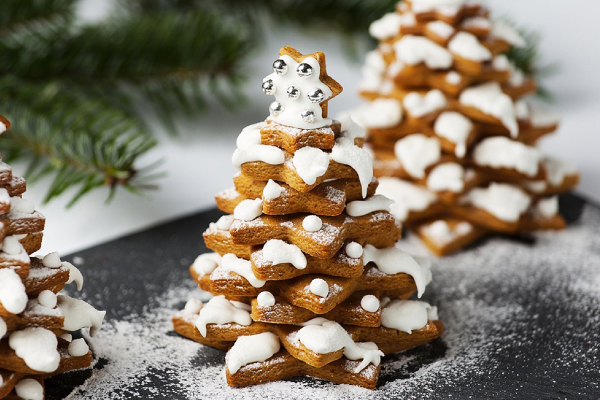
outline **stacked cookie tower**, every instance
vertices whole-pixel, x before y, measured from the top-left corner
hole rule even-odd
[[[85,302],[58,293],[67,283],[76,282],[79,291],[84,282],[81,274],[71,263],[61,261],[57,253],[51,253],[42,258],[29,256],[41,247],[45,218],[33,208],[31,201],[21,198],[27,187],[24,178],[13,176],[11,168],[0,160],[0,379],[0,399],[42,400],[45,396],[44,387],[44,378],[64,372],[88,367],[92,360],[92,354],[84,339],[73,339],[70,333],[85,327],[90,327],[90,334],[94,335],[101,325],[105,312],[99,312]],[[0,134],[9,128],[10,124],[5,118],[0,116]]]
[[[234,178],[235,188],[216,194],[217,206],[228,214],[212,224],[204,234],[205,244],[215,252],[199,256],[189,270],[201,288],[215,296],[205,304],[193,299],[173,319],[175,330],[182,335],[204,344],[228,351],[226,358],[226,381],[233,386],[246,386],[302,375],[374,388],[379,374],[381,356],[429,342],[442,334],[443,326],[438,320],[436,308],[424,302],[407,300],[417,290],[419,297],[432,277],[426,260],[416,260],[394,246],[402,230],[388,210],[391,201],[383,196],[374,194],[378,183],[373,177],[370,155],[362,148],[364,131],[348,118],[337,121],[327,118],[327,101],[342,91],[340,85],[326,74],[324,55],[320,52],[304,55],[286,46],[273,64],[274,72],[265,78],[262,86],[265,93],[275,95],[268,120],[245,128],[239,136],[233,162],[241,171]]]
[[[542,229],[561,229],[565,224],[558,212],[557,195],[574,187],[578,181],[577,171],[569,165],[545,156],[535,146],[539,139],[555,130],[559,121],[555,114],[525,101],[523,97],[535,92],[536,84],[510,63],[505,54],[514,46],[526,46],[525,40],[509,25],[489,20],[487,10],[476,2],[463,0],[407,0],[399,3],[396,11],[371,24],[370,33],[380,41],[378,48],[368,54],[360,94],[371,102],[353,114],[357,123],[368,129],[368,139],[373,151],[375,176],[381,177],[378,191],[394,200],[391,212],[420,236],[433,252],[439,255],[448,254],[492,232],[513,233]]]

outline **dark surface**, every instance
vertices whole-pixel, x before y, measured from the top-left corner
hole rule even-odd
[[[122,319],[157,305],[156,300],[169,286],[189,279],[188,267],[198,254],[206,251],[201,235],[209,223],[217,220],[222,213],[216,209],[187,217],[109,242],[75,254],[85,259],[85,264],[80,268],[86,279],[84,290],[86,298],[96,307],[107,311],[106,320]],[[500,367],[494,371],[509,371],[508,375],[483,376],[480,381],[448,383],[432,398],[486,398],[485,393],[490,393],[492,398],[514,398],[516,392],[519,398],[545,399],[600,398],[597,384],[600,379],[600,359],[595,361],[596,369],[585,372],[571,373],[564,368],[564,363],[554,363],[552,358],[561,356],[545,351],[545,345],[568,335],[570,341],[581,341],[573,346],[590,347],[590,336],[569,334],[569,325],[545,330],[552,315],[562,314],[571,316],[572,321],[586,318],[580,310],[572,309],[568,303],[552,304],[552,313],[548,304],[538,304],[524,311],[536,317],[534,324],[528,332],[516,332],[521,341],[520,346],[492,355]],[[386,368],[386,364],[400,356],[386,356],[379,383],[379,388],[391,381],[409,378],[425,366],[445,357],[449,349],[443,338],[409,352],[415,356],[398,369]],[[51,400],[62,399],[94,372],[89,370],[60,375],[47,380],[47,398]],[[578,196],[566,195],[561,198],[561,211],[571,224],[579,220],[585,201]],[[198,355],[198,364],[222,364],[224,352],[203,347]],[[170,378],[158,370],[151,372],[151,382],[144,385],[165,386]],[[179,398],[176,392],[166,391],[161,396],[151,395],[138,387],[139,398]],[[485,295],[500,298],[508,296],[502,288],[490,288]],[[311,385],[320,386],[324,382],[303,378],[294,378],[293,381],[305,381]],[[513,239],[533,246],[535,240],[532,236]],[[530,361],[517,363],[517,358],[524,353],[534,355]],[[100,359],[94,368],[103,368],[110,360]],[[535,384],[545,382],[550,376],[555,385]],[[522,292],[514,295],[517,301],[526,294]],[[545,364],[544,369],[537,369],[535,363]],[[596,331],[592,339],[597,340],[599,336]],[[498,393],[514,393],[504,397]],[[72,262],[73,256],[63,257]]]

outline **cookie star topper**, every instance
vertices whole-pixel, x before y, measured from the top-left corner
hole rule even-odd
[[[272,63],[274,72],[264,79],[262,85],[263,91],[268,95],[274,95],[276,100],[269,107],[272,120],[283,125],[304,129],[315,129],[331,124],[331,119],[327,118],[328,101],[343,91],[341,85],[332,78],[327,75],[325,57],[324,53],[318,52],[304,55],[288,45],[280,50],[280,57]]]

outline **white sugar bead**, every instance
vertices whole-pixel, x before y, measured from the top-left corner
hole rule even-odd
[[[363,252],[363,248],[359,243],[355,242],[351,242],[346,245],[345,250],[347,256],[351,258],[359,258],[362,256]]]
[[[72,342],[73,338],[72,335],[73,334],[67,333],[62,335],[59,337],[67,341],[68,342]]]
[[[43,400],[44,396],[44,390],[42,386],[39,382],[34,379],[27,378],[19,381],[15,386],[15,391],[18,397],[27,400]]]
[[[39,304],[44,307],[50,308],[54,308],[57,304],[57,298],[56,294],[49,290],[44,290],[39,294],[38,299]]]
[[[322,227],[322,221],[318,216],[314,215],[310,215],[306,217],[305,217],[303,221],[303,227],[306,231],[313,232],[320,230]]]
[[[6,334],[7,330],[7,325],[3,318],[3,317],[0,316],[0,338],[1,338]]]
[[[379,309],[380,305],[379,299],[373,295],[365,295],[361,300],[361,307],[366,311],[371,312],[375,312]]]
[[[199,300],[194,298],[190,298],[187,302],[185,306],[184,311],[186,314],[198,314],[202,308],[203,307],[203,303]]]
[[[310,284],[309,288],[312,293],[323,298],[328,296],[329,291],[329,287],[326,281],[320,278],[316,278],[318,279],[313,279],[311,283]]]
[[[262,291],[257,297],[257,302],[259,306],[264,307],[270,307],[274,305],[275,303],[275,299],[272,293],[271,293],[267,291]]]
[[[234,222],[235,218],[233,215],[225,215],[221,217],[220,217],[218,221],[217,222],[217,228],[220,230],[229,231],[233,222]]]
[[[57,252],[52,252],[48,254],[43,258],[42,262],[45,267],[52,268],[59,268],[63,265],[62,264],[61,260]]]
[[[236,206],[234,210],[234,214],[235,218],[240,220],[249,221],[253,220],[261,215],[262,215],[262,199],[246,199],[241,202]]]
[[[69,354],[73,357],[79,357],[83,356],[87,354],[89,350],[89,348],[87,344],[84,339],[75,339],[69,344],[68,349]]]
[[[263,199],[267,200],[271,200],[277,198],[282,194],[283,188],[274,181],[270,179],[263,190]]]

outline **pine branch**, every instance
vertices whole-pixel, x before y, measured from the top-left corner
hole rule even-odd
[[[20,30],[38,30],[46,25],[52,24],[56,21],[64,22],[72,19],[74,12],[74,7],[78,0],[33,0],[29,1],[17,0],[3,0],[0,4],[0,36]]]

